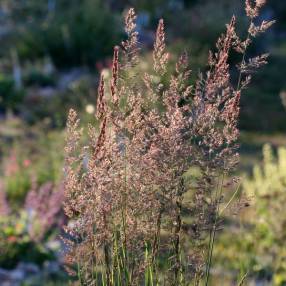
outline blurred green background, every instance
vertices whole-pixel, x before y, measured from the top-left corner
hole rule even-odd
[[[138,15],[137,22],[144,61],[141,67],[148,69],[156,24],[162,16],[166,24],[168,49],[174,57],[186,49],[190,54],[194,79],[198,72],[205,69],[209,49],[213,48],[216,40],[233,14],[237,15],[239,35],[245,36],[247,24],[243,0],[53,0],[0,0],[0,154],[1,162],[0,197],[0,279],[9,279],[11,271],[16,268],[22,272],[26,285],[55,285],[51,281],[62,281],[57,285],[63,285],[65,278],[61,269],[60,244],[58,237],[64,219],[60,206],[54,203],[62,196],[64,129],[68,109],[72,107],[80,112],[83,123],[91,121],[95,106],[97,85],[100,72],[105,72],[108,76],[113,48],[124,37],[123,14],[130,7],[134,7]],[[257,21],[276,19],[277,23],[265,34],[257,39],[248,56],[270,52],[269,64],[256,74],[250,87],[242,96],[240,125],[241,133],[241,161],[237,174],[243,177],[242,190],[250,199],[251,208],[238,217],[225,217],[232,231],[221,232],[216,248],[216,256],[218,279],[217,285],[227,285],[246,274],[250,281],[269,281],[270,285],[286,285],[286,253],[283,242],[286,237],[286,217],[283,213],[283,203],[286,199],[286,165],[282,165],[286,158],[282,148],[286,145],[286,113],[281,100],[286,93],[286,0],[269,0]],[[48,221],[42,222],[43,214],[49,211],[38,207],[44,202],[53,207]],[[273,183],[273,174],[279,174]],[[266,184],[267,190],[260,192]],[[29,271],[37,275],[27,275]]]
[[[87,91],[97,79],[98,71],[109,66],[113,47],[124,36],[122,14],[129,7],[134,7],[138,14],[138,25],[140,32],[140,40],[146,51],[151,47],[154,36],[153,31],[159,18],[163,17],[166,21],[169,49],[175,53],[187,48],[191,55],[194,74],[203,68],[209,49],[213,47],[216,39],[223,30],[233,13],[237,15],[239,30],[244,34],[247,21],[244,15],[244,1],[230,0],[213,1],[209,0],[133,0],[128,1],[118,0],[80,0],[23,0],[19,1],[1,0],[0,13],[0,37],[1,41],[0,54],[0,110],[3,115],[9,110],[20,116],[25,122],[34,123],[47,117],[52,119],[53,124],[63,126],[66,110],[70,105],[79,104],[83,105],[90,99]],[[285,131],[285,114],[278,95],[286,88],[285,72],[286,50],[285,34],[286,30],[286,2],[278,0],[269,0],[259,19],[276,19],[277,23],[268,33],[257,40],[251,51],[252,55],[267,51],[271,53],[270,63],[256,77],[252,86],[243,98],[240,126],[244,130],[270,132]],[[82,99],[81,91],[86,95]]]

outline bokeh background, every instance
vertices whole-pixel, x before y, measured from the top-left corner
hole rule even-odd
[[[26,285],[64,285],[66,278],[61,263],[61,243],[59,239],[60,229],[65,219],[61,211],[63,170],[64,130],[68,109],[72,107],[79,111],[83,124],[93,120],[99,75],[102,71],[108,79],[113,47],[124,38],[123,14],[130,7],[134,7],[138,15],[137,21],[143,57],[141,64],[143,70],[151,67],[151,51],[157,22],[162,16],[166,22],[168,48],[173,58],[184,50],[189,51],[194,78],[199,71],[204,71],[209,49],[213,48],[216,40],[233,14],[237,15],[239,35],[245,36],[247,25],[243,0],[46,0],[0,0],[0,197],[0,284],[25,281]],[[220,232],[215,248],[215,264],[214,275],[218,278],[214,285],[230,285],[245,276],[254,285],[262,281],[271,285],[286,285],[286,251],[284,243],[286,238],[286,216],[283,207],[286,200],[286,145],[286,111],[283,105],[286,101],[286,0],[269,0],[257,21],[276,19],[276,24],[265,34],[257,39],[248,56],[270,52],[269,63],[256,74],[250,88],[242,96],[240,125],[241,133],[241,161],[237,173],[242,178],[241,189],[249,199],[245,204],[249,208],[236,216],[230,214],[225,219],[228,227]]]

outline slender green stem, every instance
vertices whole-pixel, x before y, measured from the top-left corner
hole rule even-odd
[[[104,247],[104,252],[105,266],[106,278],[106,282],[107,286],[111,286],[111,274],[110,265],[109,252],[109,248],[107,244],[105,244]]]
[[[158,283],[157,262],[157,255],[159,247],[160,239],[161,224],[162,212],[162,208],[159,212],[157,219],[156,228],[157,228],[156,231],[152,247],[152,255],[151,262],[154,268],[155,280],[156,285]]]
[[[220,217],[223,213],[229,206],[232,202],[236,196],[240,188],[241,184],[241,182],[238,186],[230,199],[224,207],[219,213],[219,215]]]
[[[248,275],[248,272],[246,272],[242,277],[238,284],[238,286],[242,286],[244,283]]]
[[[210,275],[210,271],[212,262],[214,245],[216,234],[218,218],[219,218],[219,204],[218,200],[220,197],[222,192],[225,173],[223,173],[221,181],[221,184],[219,188],[217,188],[215,196],[216,207],[215,214],[215,218],[213,226],[211,232],[209,247],[210,246],[208,253],[208,259],[206,273],[206,279],[205,286],[208,286]]]

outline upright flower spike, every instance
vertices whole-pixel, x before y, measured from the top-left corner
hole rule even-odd
[[[96,138],[96,136],[93,128],[90,128],[89,133],[91,140],[94,142],[92,150],[92,157],[93,161],[95,161],[99,158],[102,158],[103,156],[102,152],[104,152],[104,146],[106,139],[106,135],[107,121],[108,121],[106,116],[104,116],[101,122],[99,134]]]
[[[136,28],[136,19],[137,17],[134,8],[130,8],[127,13],[125,19],[125,30],[128,36],[132,35],[134,32]]]
[[[105,87],[103,74],[102,76],[101,74],[98,90],[97,107],[96,112],[96,116],[98,120],[102,119],[106,112],[106,105],[104,97],[105,91]]]
[[[230,22],[227,26],[226,33],[221,36],[218,40],[216,44],[217,51],[214,58],[210,59],[210,66],[213,65],[212,71],[208,73],[206,85],[205,90],[205,96],[206,100],[212,101],[216,100],[217,94],[223,90],[221,89],[228,86],[230,77],[228,60],[230,51],[232,47],[235,33],[235,26],[236,20],[234,16],[233,16]]]
[[[137,17],[133,8],[130,8],[127,13],[125,17],[125,31],[127,35],[128,39],[122,42],[123,51],[125,55],[125,62],[121,64],[126,67],[131,67],[137,64],[138,60],[138,49],[139,51],[138,44],[138,33],[136,30],[136,21]]]
[[[65,151],[67,156],[66,158],[69,164],[69,162],[73,163],[76,159],[74,156],[78,146],[80,138],[81,138],[81,132],[79,129],[79,122],[80,122],[77,116],[77,114],[75,110],[71,109],[69,112],[67,122],[67,135]]]
[[[153,56],[154,64],[154,69],[156,73],[157,71],[160,75],[164,75],[166,71],[167,67],[167,63],[168,61],[169,55],[165,50],[166,47],[165,42],[165,37],[164,22],[162,18],[159,22],[156,33],[156,36],[154,46]]]
[[[111,93],[112,101],[115,106],[117,106],[119,100],[117,87],[118,81],[119,63],[119,49],[116,45],[116,47],[114,47],[114,52],[112,66],[112,70],[111,87]]]
[[[67,216],[71,218],[79,211],[80,205],[78,202],[78,197],[81,191],[80,176],[81,163],[82,157],[78,154],[79,142],[81,138],[82,132],[79,128],[79,120],[75,111],[72,108],[69,112],[67,123],[67,131],[65,153],[65,184],[65,198],[64,209]]]

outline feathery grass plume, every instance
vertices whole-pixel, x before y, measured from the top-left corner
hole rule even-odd
[[[251,59],[246,63],[246,52],[253,39],[248,28],[248,34],[245,40],[240,40],[235,32],[235,18],[233,17],[227,28],[226,34],[219,39],[217,45],[218,50],[210,64],[211,69],[207,74],[207,78],[205,86],[199,82],[199,86],[205,93],[203,106],[208,107],[207,111],[211,110],[210,119],[209,130],[206,129],[207,134],[202,134],[204,149],[206,148],[205,158],[201,160],[203,169],[202,173],[205,174],[205,182],[199,193],[204,189],[207,191],[204,197],[207,197],[208,188],[216,190],[210,197],[211,204],[214,204],[213,211],[209,218],[213,217],[212,228],[210,232],[210,241],[208,255],[208,261],[206,271],[206,285],[209,280],[210,267],[212,260],[212,254],[216,230],[219,220],[218,215],[224,189],[224,180],[231,172],[235,167],[238,161],[237,145],[236,142],[238,138],[239,132],[237,125],[239,113],[239,103],[242,90],[249,84],[251,78],[250,74],[266,63],[266,55],[259,56]],[[238,51],[243,53],[242,62],[238,65],[239,73],[237,86],[233,87],[231,83],[230,76],[229,67],[227,63],[229,53],[231,49]],[[265,1],[256,1],[255,11],[250,11],[251,7],[250,1],[246,1],[246,11],[249,18],[251,27],[253,18],[259,16],[259,10],[265,3]],[[215,100],[208,96],[208,93],[217,95]],[[207,157],[211,158],[210,165],[204,163],[208,162]],[[216,127],[223,125],[222,129]],[[269,25],[269,27],[273,24],[273,20]],[[207,139],[211,133],[211,138]],[[242,47],[240,51],[238,46]],[[215,74],[218,73],[218,78]]]
[[[246,53],[248,48],[252,42],[254,38],[263,33],[267,31],[275,22],[275,20],[267,21],[263,20],[261,24],[257,26],[254,23],[254,19],[259,16],[261,8],[266,4],[266,0],[256,0],[253,5],[252,0],[245,0],[245,8],[246,14],[249,19],[249,26],[247,36],[245,40],[240,40],[238,36],[235,33],[235,48],[234,48],[237,52],[242,53],[242,58],[241,63],[237,66],[240,71],[239,76],[237,87],[237,91],[240,88],[245,88],[249,84],[251,79],[250,75],[253,71],[251,67],[254,61],[256,63],[255,67],[256,69],[265,64],[267,58],[266,54],[249,60],[246,64]],[[243,75],[244,71],[247,71],[245,75],[243,80]],[[248,66],[250,69],[249,71]]]
[[[116,90],[117,86],[118,77],[119,61],[119,48],[117,47],[114,48],[114,53],[112,65],[112,70],[111,87],[111,93],[112,101],[115,106],[118,104],[118,95]]]
[[[219,38],[216,46],[217,50],[209,63],[210,68],[205,77],[201,74],[196,83],[194,97],[191,109],[192,116],[190,117],[192,132],[194,140],[193,149],[193,163],[200,171],[201,176],[198,180],[195,187],[191,211],[193,215],[192,227],[194,231],[194,235],[197,239],[206,240],[209,231],[209,246],[207,251],[206,280],[206,285],[208,282],[214,241],[217,226],[219,222],[218,213],[224,190],[224,181],[226,177],[233,169],[237,163],[238,159],[236,141],[239,133],[237,127],[237,118],[239,114],[239,108],[240,90],[236,91],[231,83],[228,60],[230,51],[233,47],[235,32],[235,18],[233,17],[227,27],[226,33]]]
[[[125,56],[124,63],[126,65],[133,66],[137,64],[138,60],[138,53],[139,49],[138,44],[138,33],[136,30],[136,19],[137,17],[133,8],[130,8],[127,13],[125,17],[125,31],[128,37],[127,40],[123,41],[122,43],[123,51]]]
[[[164,22],[162,18],[159,22],[157,29],[156,35],[156,39],[154,45],[153,57],[154,63],[154,68],[155,72],[157,72],[162,75],[166,72],[166,66],[168,59],[169,55],[165,51],[165,39]]]
[[[96,113],[96,117],[101,120],[105,115],[106,111],[104,95],[105,93],[105,88],[104,79],[103,75],[101,75],[98,90],[98,95],[97,104]]]
[[[181,55],[171,76],[166,73],[169,57],[166,49],[163,19],[159,21],[153,51],[153,71],[141,77],[137,73],[139,52],[134,10],[130,9],[125,18],[127,38],[121,49],[115,46],[110,86],[111,98],[108,97],[103,77],[101,77],[98,92],[96,119],[99,125],[88,127],[88,146],[80,148],[81,131],[75,111],[70,110],[67,126],[65,202],[65,210],[71,221],[66,228],[68,235],[66,241],[70,250],[67,257],[83,285],[160,285],[186,285],[190,283],[197,285],[203,277],[208,286],[216,231],[220,224],[220,210],[228,184],[226,180],[238,163],[237,141],[239,134],[237,124],[240,110],[239,103],[242,90],[250,81],[249,73],[265,63],[265,57],[261,56],[246,62],[245,53],[251,41],[250,32],[244,41],[240,40],[235,31],[235,16],[231,19],[224,34],[218,39],[215,53],[210,53],[207,73],[199,75],[194,87],[189,85],[191,73],[186,52]],[[244,53],[239,72],[238,84],[234,88],[230,75],[229,56],[232,49]],[[257,0],[256,6],[259,10],[263,3]],[[248,9],[252,8],[247,0]]]
[[[78,128],[79,124],[79,120],[75,111],[71,109],[69,112],[67,123],[67,143],[65,149],[66,156],[65,169],[65,195],[67,202],[64,207],[66,214],[70,217],[79,212],[80,205],[78,203],[77,198],[81,190],[80,180],[81,160],[81,156],[78,157],[77,150],[81,136],[82,132]]]

